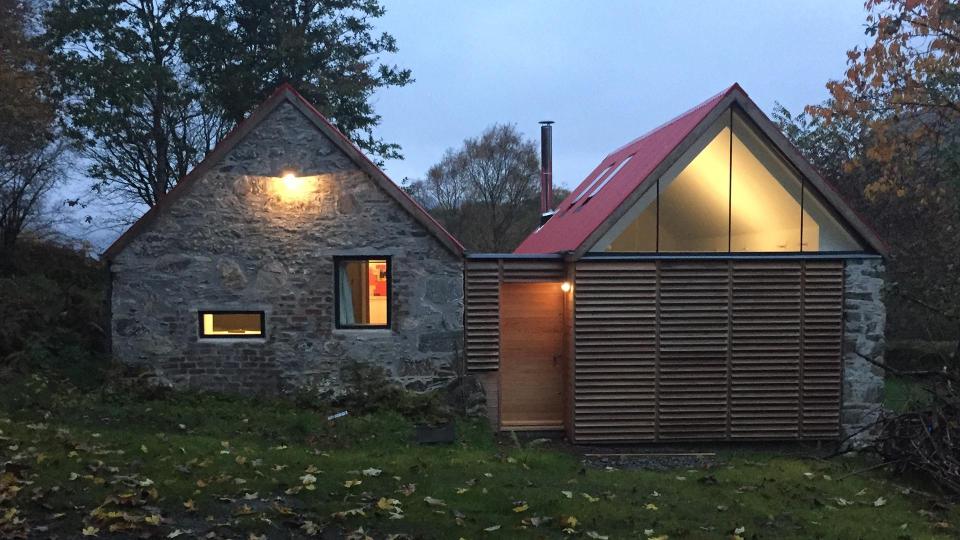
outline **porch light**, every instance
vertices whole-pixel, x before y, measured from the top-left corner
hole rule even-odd
[[[562,283],[560,287],[563,292],[569,292],[571,289],[571,283],[566,281]]]
[[[284,171],[281,177],[276,180],[274,192],[283,200],[290,202],[306,200],[315,190],[315,178],[299,176],[293,171]]]

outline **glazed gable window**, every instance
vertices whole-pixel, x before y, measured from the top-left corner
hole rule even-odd
[[[265,313],[261,311],[199,311],[199,334],[201,338],[261,338],[265,336]]]
[[[335,257],[336,323],[337,328],[389,328],[391,309],[391,276],[390,257]]]

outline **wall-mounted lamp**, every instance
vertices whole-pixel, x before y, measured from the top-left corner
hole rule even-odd
[[[285,170],[281,174],[276,183],[276,187],[275,191],[282,200],[289,201],[299,201],[306,200],[316,189],[316,185],[315,178],[299,176],[293,170]]]
[[[561,283],[560,289],[565,293],[570,291],[572,287],[570,282],[564,281],[566,282]]]

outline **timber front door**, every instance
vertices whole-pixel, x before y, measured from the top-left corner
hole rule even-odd
[[[527,283],[503,283],[500,292],[500,426],[505,429],[563,429],[563,398],[563,303],[564,295],[558,282],[531,282]]]

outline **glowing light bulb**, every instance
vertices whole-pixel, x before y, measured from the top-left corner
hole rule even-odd
[[[282,174],[276,186],[276,191],[282,200],[291,201],[303,201],[308,199],[315,189],[315,182],[310,177],[301,177],[290,171],[287,171]]]
[[[563,282],[560,287],[563,292],[568,292],[571,290],[571,286],[570,282]]]

